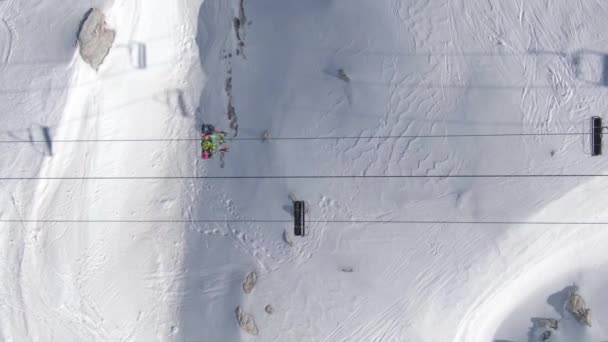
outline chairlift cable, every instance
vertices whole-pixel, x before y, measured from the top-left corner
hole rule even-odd
[[[540,226],[563,225],[575,225],[579,226],[590,225],[608,225],[608,221],[503,221],[497,220],[487,221],[461,220],[463,221],[452,220],[355,220],[307,220],[306,223],[321,224],[404,224],[413,225],[417,224],[450,225],[531,225]],[[205,223],[250,223],[254,224],[259,223],[271,224],[275,223],[286,224],[291,224],[294,220],[272,219],[191,219],[193,220],[180,219],[80,219],[0,219],[0,222],[7,223],[62,223],[66,224],[89,223],[93,224],[110,223],[145,223],[149,224],[154,223],[168,224]]]
[[[226,141],[261,141],[284,140],[352,140],[391,139],[410,139],[433,138],[474,138],[497,137],[520,137],[553,136],[574,136],[589,135],[592,133],[572,132],[557,132],[555,133],[493,133],[471,134],[438,134],[416,135],[383,135],[375,136],[371,135],[367,136],[321,136],[313,137],[299,136],[259,137],[225,138]],[[194,138],[140,138],[100,139],[69,139],[45,140],[19,140],[15,139],[9,140],[0,140],[0,142],[5,144],[12,143],[79,143],[106,142],[168,142],[191,141],[200,141],[200,137]]]

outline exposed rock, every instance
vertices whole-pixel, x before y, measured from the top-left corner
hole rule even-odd
[[[545,318],[547,319],[541,319],[537,322],[540,327],[556,330],[558,329],[559,321],[555,319],[549,318]]]
[[[240,31],[241,23],[240,19],[236,17],[234,17],[233,20],[234,29],[235,31],[237,40],[240,42],[242,39],[240,35]]]
[[[551,330],[547,330],[542,333],[539,338],[539,341],[543,342],[549,340],[552,334],[552,332]]]
[[[269,304],[265,306],[265,309],[264,309],[267,314],[272,314],[274,311],[274,307],[273,309],[272,305]]]
[[[586,325],[591,327],[591,309],[587,308],[584,299],[579,295],[577,286],[571,293],[566,304],[566,309],[575,317],[578,322]]]
[[[245,26],[247,22],[247,18],[245,14],[244,0],[240,0],[238,17],[233,17],[233,25],[236,36],[237,42],[238,42],[236,52],[237,56],[241,56],[246,59],[244,49],[245,43],[244,41],[245,37]]]
[[[533,325],[530,329],[529,334],[529,341],[549,341],[554,332],[556,332],[558,328],[559,322],[558,320],[551,318],[532,318]]]
[[[78,33],[78,38],[80,54],[84,61],[97,71],[112,47],[115,37],[115,31],[108,28],[105,20],[105,16],[101,10],[92,8],[85,15]]]
[[[246,277],[245,281],[242,286],[245,293],[249,294],[255,286],[256,284],[257,279],[257,275],[255,271],[251,271]]]
[[[237,322],[238,322],[240,328],[252,335],[257,335],[258,333],[258,329],[252,316],[249,314],[243,311],[240,306],[237,306],[236,311]]]
[[[352,267],[346,266],[344,267],[343,268],[342,266],[341,271],[347,273],[352,273],[354,271]]]

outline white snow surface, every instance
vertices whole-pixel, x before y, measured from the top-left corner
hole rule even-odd
[[[608,40],[604,38],[608,5],[600,1],[404,0],[244,0],[238,38],[232,18],[241,17],[239,0],[96,0],[87,2],[0,0],[0,257],[0,341],[29,341],[535,341],[530,331],[534,317],[559,318],[561,326],[550,341],[608,341],[606,228],[580,222],[608,222],[603,196],[608,187],[602,178],[584,177],[521,178],[342,178],[190,179],[178,176],[339,175],[454,175],[605,174],[607,159],[589,156],[589,138],[583,135],[389,138],[385,136],[529,133],[576,133],[589,131],[589,116],[603,115],[607,107],[606,86]],[[232,76],[232,94],[238,125],[238,138],[259,138],[266,129],[272,137],[362,137],[355,139],[232,141],[223,169],[218,158],[202,161],[197,140],[161,140],[197,138],[203,121],[235,134],[227,115],[228,99],[224,84]],[[75,41],[81,17],[91,6],[102,8],[116,34],[115,45],[97,73],[79,58]],[[593,327],[584,329],[562,308],[568,287],[575,283],[593,312]],[[283,242],[282,232],[291,230],[290,193],[308,202],[308,236],[293,238],[293,247]],[[260,333],[252,337],[239,329],[235,313],[237,305],[253,316]],[[251,294],[243,294],[242,283],[250,271],[257,271],[257,283]],[[142,60],[138,46],[145,46],[145,68],[135,62]],[[529,225],[522,222],[570,222],[566,224]],[[351,82],[336,77],[342,68]],[[271,303],[273,314],[263,311]]]

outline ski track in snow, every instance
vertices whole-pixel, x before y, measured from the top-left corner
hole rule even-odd
[[[283,240],[277,238],[277,234],[269,235],[268,230],[263,225],[257,224],[237,224],[215,224],[215,228],[193,228],[197,232],[212,237],[228,238],[233,242],[233,246],[256,260],[260,271],[265,272],[270,272],[285,264],[292,262],[300,263],[310,258],[313,252],[318,246],[320,242],[319,237],[311,234],[310,239],[311,240],[299,243],[294,247],[287,246]],[[210,184],[204,185],[204,192],[210,194],[215,194],[214,207],[214,212],[220,212],[225,211],[228,215],[227,219],[234,220],[245,220],[248,218],[238,214],[239,209],[234,200],[230,199],[221,189]],[[221,207],[217,207],[216,203],[222,203]]]
[[[9,24],[6,19],[1,19],[0,22],[0,72],[3,72],[10,61],[14,36],[14,32]]]

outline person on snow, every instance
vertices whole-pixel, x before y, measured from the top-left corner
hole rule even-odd
[[[214,134],[217,136],[217,141],[218,139],[219,144],[224,144],[225,142],[225,133],[223,132],[219,132],[219,131]]]
[[[215,131],[211,134],[205,134],[201,143],[202,148],[203,152],[202,159],[209,159],[216,151],[223,152],[229,152],[229,146],[223,146],[218,149],[218,145],[222,145],[225,141],[224,137],[226,136],[224,132]]]
[[[204,152],[213,153],[217,150],[217,146],[213,141],[209,139],[210,140],[204,140],[202,143],[202,147]]]

